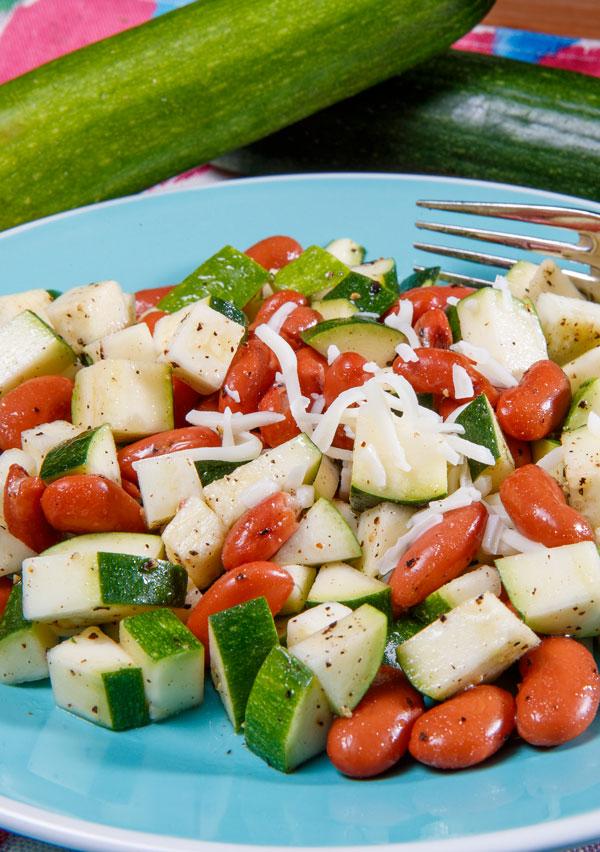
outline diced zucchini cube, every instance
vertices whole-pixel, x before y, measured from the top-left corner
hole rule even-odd
[[[63,476],[80,474],[99,475],[120,484],[121,479],[116,447],[110,427],[105,424],[94,429],[88,430],[53,447],[46,455],[41,466],[40,476],[47,484]]]
[[[246,705],[255,677],[272,648],[279,644],[275,625],[266,598],[260,597],[209,616],[209,643],[212,678],[236,733],[240,729],[245,717]]]
[[[207,503],[219,516],[228,529],[247,509],[244,499],[245,493],[250,486],[268,477],[278,484],[283,485],[291,470],[301,467],[304,472],[303,483],[308,484],[312,483],[318,471],[322,456],[321,452],[304,433],[279,446],[265,451],[257,458],[236,468],[233,473],[225,475],[205,487],[204,494]],[[294,563],[299,561],[291,557],[287,562]]]
[[[48,677],[47,651],[57,643],[57,637],[48,625],[34,623],[26,620],[23,615],[22,602],[22,587],[19,582],[12,589],[0,625],[0,682],[13,684],[34,681]]]
[[[600,558],[595,542],[587,541],[553,548],[542,548],[496,560],[496,564],[506,590],[513,604],[531,628],[540,633],[553,635],[571,634],[577,638],[600,635]]]
[[[428,624],[465,601],[473,599],[487,592],[499,596],[502,588],[499,573],[495,567],[484,565],[470,571],[447,583],[431,594],[420,604],[411,610],[411,615],[424,624]]]
[[[128,326],[133,320],[128,302],[120,285],[115,281],[103,281],[71,289],[56,299],[45,309],[52,325],[72,347],[77,352],[81,352],[86,345],[105,336]]]
[[[286,640],[288,649],[301,642],[308,637],[320,632],[341,620],[352,613],[352,608],[333,601],[317,605],[289,619],[287,626]]]
[[[562,368],[569,379],[571,386],[572,393],[575,394],[582,385],[586,381],[600,376],[600,346],[595,346],[562,366]]]
[[[324,249],[331,254],[342,263],[349,267],[352,267],[357,265],[363,263],[366,253],[365,248],[350,238],[339,238],[330,242]]]
[[[81,434],[81,429],[67,421],[58,420],[43,424],[31,429],[25,430],[21,433],[21,444],[24,452],[35,461],[34,474],[38,474],[46,456],[51,450],[64,442]]]
[[[386,643],[388,621],[384,613],[367,604],[365,604],[340,621],[294,645],[291,650],[292,654],[303,662],[317,677],[326,693],[333,711],[338,715],[348,716],[357,705],[370,685],[381,663]]]
[[[6,525],[5,520],[0,526],[0,576],[10,575],[19,571],[24,560],[35,555],[33,551],[23,542],[11,534]]]
[[[30,311],[37,315],[45,322],[50,325],[46,310],[52,301],[50,293],[46,290],[40,289],[35,289],[19,293],[2,296],[0,296],[0,326],[4,326],[24,311]]]
[[[123,359],[137,361],[144,361],[155,362],[158,356],[158,352],[151,333],[146,323],[141,322],[103,337],[85,346],[83,352],[93,361]]]
[[[512,295],[521,300],[530,299],[534,304],[542,293],[548,292],[576,299],[585,299],[571,281],[552,260],[546,259],[539,264],[535,264],[528,261],[518,261],[506,274],[506,278],[509,284]]]
[[[72,403],[73,424],[83,429],[90,429],[108,423],[117,442],[130,441],[173,428],[173,398],[170,366],[164,364],[118,360],[104,360],[80,370],[76,377]]]
[[[160,609],[125,618],[120,625],[120,645],[142,671],[151,720],[162,719],[202,703],[204,684],[204,647],[169,609]]]
[[[42,556],[59,555],[69,557],[77,553],[81,554],[112,553],[127,554],[141,556],[153,559],[164,559],[165,551],[161,536],[142,533],[118,533],[93,533],[76,536],[58,543],[47,549]]]
[[[331,290],[348,277],[352,280],[362,277],[351,271],[349,267],[326,249],[314,245],[305,249],[300,256],[279,270],[275,276],[274,285],[275,290],[291,289],[309,296]]]
[[[183,451],[140,460],[134,464],[138,479],[147,526],[151,529],[167,524],[176,514],[181,504],[190,497],[202,498],[202,486],[194,462],[189,459]]]
[[[488,476],[491,480],[492,491],[497,491],[505,478],[515,470],[515,462],[499,425],[494,411],[486,395],[482,394],[466,406],[455,421],[464,428],[463,438],[485,447],[490,450],[495,460],[494,466],[487,466],[483,463],[468,458],[469,471],[474,482],[479,476]]]
[[[135,666],[128,654],[115,642],[95,627],[90,627],[82,633],[59,644],[48,653],[48,663],[54,699],[59,706],[96,724],[118,731],[146,725],[149,721],[148,711],[141,668]]]
[[[572,507],[585,515],[594,528],[600,524],[600,438],[584,425],[573,431],[563,432],[561,440],[563,448],[563,460],[565,481],[569,496],[569,502]]]
[[[363,553],[356,562],[356,567],[370,577],[378,577],[380,573],[379,566],[382,557],[408,529],[408,521],[415,512],[412,508],[389,502],[382,502],[361,513],[359,520],[357,537]]]
[[[547,292],[540,295],[536,304],[536,308],[548,346],[548,357],[560,364],[565,364],[597,346],[600,339],[600,305]]]
[[[27,309],[0,328],[0,395],[4,394],[28,379],[40,376],[61,374],[73,367],[75,360],[75,353],[62,337],[58,336],[43,320]]]
[[[199,497],[189,497],[164,530],[162,536],[168,557],[174,562],[183,565],[196,586],[205,590],[222,571],[221,552],[226,533],[225,527],[217,514]]]
[[[382,611],[387,617],[391,619],[391,590],[389,585],[358,570],[342,562],[326,564],[320,569],[309,593],[307,600],[307,606],[313,606],[326,602],[333,601],[344,604],[352,609],[356,609],[364,604],[368,604]]]
[[[222,385],[231,362],[245,333],[244,327],[226,317],[203,302],[197,302],[178,326],[167,344],[166,353],[160,356],[172,365],[174,374],[199,392],[207,394],[219,389]]]
[[[23,564],[23,602],[25,618],[46,622],[69,620],[83,625],[96,622],[108,622],[125,615],[136,613],[139,607],[158,606],[184,606],[187,589],[187,575],[183,567],[161,560],[126,554],[77,552],[70,555],[47,555],[26,559]]]
[[[245,736],[248,747],[270,765],[283,772],[290,772],[299,765],[325,750],[328,731],[333,720],[325,692],[317,678],[309,668],[281,647],[274,647],[260,669],[251,690],[246,709]]]
[[[492,681],[530,649],[537,646],[540,641],[536,634],[516,616],[494,594],[487,593],[461,604],[398,646],[397,657],[403,670],[415,688],[433,699],[441,701],[460,691],[477,684]]]
[[[328,562],[336,562],[361,556],[361,551],[356,537],[340,513],[331,502],[321,498],[309,510],[296,531],[276,554],[274,560],[280,564],[296,564],[318,565]]]
[[[328,457],[323,454],[318,470],[317,474],[312,484],[314,488],[315,501],[322,497],[328,500],[333,500],[338,489],[340,478],[340,473],[338,465]]]
[[[286,564],[282,566],[292,577],[294,584],[293,589],[280,611],[280,615],[292,615],[301,612],[305,605],[307,597],[316,577],[316,568],[305,565]]]

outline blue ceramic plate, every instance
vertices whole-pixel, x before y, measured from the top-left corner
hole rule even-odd
[[[224,849],[223,844],[286,847],[384,847],[456,850],[498,850],[551,848],[600,835],[600,723],[572,744],[547,752],[512,744],[485,766],[456,774],[436,772],[406,761],[392,775],[368,782],[354,782],[340,776],[324,757],[313,761],[289,777],[275,772],[246,750],[242,737],[235,736],[211,688],[202,707],[166,722],[116,735],[55,709],[47,683],[22,687],[0,687],[0,824],[23,833],[81,849],[132,850]],[[226,242],[242,248],[271,233],[289,233],[306,245],[348,235],[367,245],[371,257],[394,255],[401,271],[409,272],[415,262],[432,264],[413,250],[417,198],[517,201],[598,207],[571,199],[497,185],[410,176],[336,175],[238,181],[198,190],[135,197],[64,214],[0,235],[0,283],[3,293],[38,287],[63,289],[95,280],[115,278],[128,290],[176,282]],[[468,264],[448,262],[446,268],[465,270]],[[513,223],[509,230],[535,230]]]

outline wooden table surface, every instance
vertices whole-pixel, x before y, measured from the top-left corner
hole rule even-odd
[[[482,23],[581,38],[600,39],[600,0],[498,0],[491,12]]]

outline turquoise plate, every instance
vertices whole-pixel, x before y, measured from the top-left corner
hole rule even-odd
[[[369,847],[440,850],[499,850],[552,848],[600,835],[600,722],[573,743],[548,752],[513,743],[485,766],[456,774],[436,772],[407,761],[387,777],[362,783],[342,778],[325,758],[314,760],[289,777],[276,773],[246,750],[242,737],[235,736],[211,689],[202,707],[163,723],[116,735],[55,709],[47,683],[25,687],[0,687],[0,824],[19,832],[83,850],[134,850],[224,849],[229,844],[283,847]],[[209,188],[141,196],[78,210],[16,229],[0,236],[0,284],[4,292],[40,287],[63,289],[95,280],[115,278],[130,290],[175,282],[226,242],[242,248],[271,233],[290,233],[305,245],[347,235],[367,246],[371,257],[394,255],[401,271],[409,272],[415,262],[430,264],[432,259],[413,251],[417,198],[560,203],[600,209],[576,200],[498,185],[411,176],[335,175],[230,182]],[[465,270],[468,264],[448,261],[446,268]],[[438,220],[459,221],[458,217],[436,214]],[[536,230],[511,223],[508,230]]]

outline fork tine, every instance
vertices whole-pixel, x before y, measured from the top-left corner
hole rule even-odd
[[[510,269],[517,262],[514,258],[510,258],[487,254],[476,252],[471,250],[437,245],[425,243],[414,243],[414,248],[423,251],[444,256],[463,260],[467,260],[485,265],[497,267],[503,269]]]
[[[438,201],[418,200],[417,206],[428,209],[464,213],[501,218],[566,228],[572,230],[600,233],[600,214],[571,208],[548,205],[537,205],[505,203],[446,201]]]
[[[529,237],[522,235],[459,226],[417,221],[415,226],[424,230],[456,236],[460,236],[484,242],[496,243],[504,246],[566,258],[586,263],[586,256],[591,250],[591,246],[579,246],[561,241],[543,238]]]

